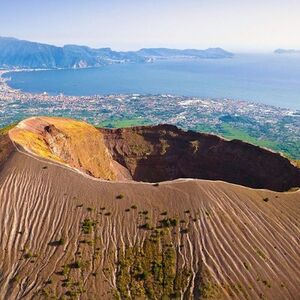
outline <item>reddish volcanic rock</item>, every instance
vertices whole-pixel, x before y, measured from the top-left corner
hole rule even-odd
[[[300,187],[300,169],[292,165],[290,161],[279,154],[238,140],[227,141],[217,136],[189,131],[184,131],[172,125],[165,125],[125,128],[125,129],[97,129],[88,123],[62,118],[36,117],[22,121],[13,129],[9,133],[10,138],[24,149],[41,157],[65,164],[93,177],[115,181],[124,180],[131,180],[149,182],[167,181],[182,178],[189,178],[224,181],[254,188],[261,188],[279,191],[286,191],[293,187]],[[8,137],[4,135],[0,137],[0,146],[3,145],[0,155],[0,162],[6,159],[13,150],[13,146]]]
[[[105,141],[112,154],[113,158],[129,170],[134,180],[152,182],[171,180],[178,178],[194,178],[225,181],[255,188],[264,188],[279,191],[283,191],[300,185],[300,170],[292,165],[289,160],[276,153],[238,140],[228,141],[217,136],[194,132],[190,131],[186,132],[170,125],[158,125],[160,126],[137,127],[121,129],[100,129],[104,136]]]

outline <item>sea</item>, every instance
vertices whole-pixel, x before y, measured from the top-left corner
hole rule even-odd
[[[256,54],[237,54],[233,58],[223,59],[175,60],[156,61],[152,63],[122,64],[114,64],[96,68],[36,71],[32,72],[14,72],[3,75],[12,79],[7,83],[14,88],[33,93],[41,93],[45,92],[53,95],[62,93],[68,95],[83,96],[117,94],[167,94],[219,99],[225,98],[243,100],[291,109],[300,109],[300,55]]]

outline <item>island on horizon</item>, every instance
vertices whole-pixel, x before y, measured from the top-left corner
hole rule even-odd
[[[276,54],[300,54],[300,50],[294,49],[284,49],[281,48],[277,49],[273,52]]]

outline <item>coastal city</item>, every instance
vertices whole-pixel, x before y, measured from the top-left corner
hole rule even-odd
[[[8,84],[9,79],[1,76],[8,71],[0,71],[0,128],[31,116],[44,115],[71,117],[84,120],[97,126],[116,128],[120,127],[166,123],[175,125],[185,130],[195,130],[203,132],[217,134],[229,139],[239,139],[280,152],[294,159],[300,159],[300,111],[280,108],[252,102],[229,99],[205,99],[197,97],[192,97],[168,95],[147,95],[135,94],[80,96],[69,96],[61,94],[55,95],[27,93],[11,88]]]

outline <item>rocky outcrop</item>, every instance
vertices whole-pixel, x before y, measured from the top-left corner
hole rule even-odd
[[[126,172],[124,172],[124,168],[114,161],[104,143],[103,137],[101,133],[91,125],[84,122],[62,118],[37,117],[25,120],[21,122],[14,128],[10,132],[10,138],[18,145],[30,152],[44,158],[50,159],[57,162],[62,163],[78,170],[90,176],[107,180],[123,180],[126,176]]]
[[[214,180],[220,180],[255,188],[264,188],[279,191],[283,191],[300,185],[300,170],[292,165],[289,160],[278,154],[238,140],[228,141],[217,136],[194,132],[190,131],[186,132],[170,125],[153,126],[122,129],[100,129],[114,159],[128,169],[134,180],[152,182],[171,180],[178,178],[196,178]]]

